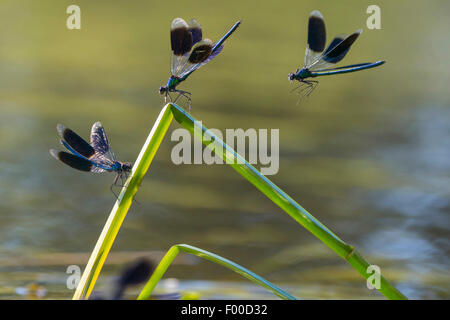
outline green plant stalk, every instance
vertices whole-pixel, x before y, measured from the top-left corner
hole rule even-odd
[[[368,279],[372,274],[367,273],[367,267],[371,265],[351,246],[347,244],[327,228],[289,196],[244,159],[220,139],[212,134],[205,126],[199,125],[193,117],[180,107],[175,104],[170,103],[176,121],[193,134],[194,138],[201,139],[204,144],[221,156],[224,161],[230,165],[241,175],[245,178],[282,209],[346,261],[361,274],[364,278]],[[378,289],[383,295],[389,299],[407,299],[404,295],[393,286],[382,276],[380,276],[380,288]]]
[[[85,269],[72,299],[79,299],[83,298],[88,299],[118,232],[127,213],[131,205],[142,180],[148,169],[171,123],[173,118],[173,114],[170,107],[167,104],[160,113],[134,165],[130,175],[121,191],[98,240]]]
[[[91,292],[106,258],[140,184],[170,124],[173,117],[184,127],[190,131],[212,150],[220,150],[219,155],[238,172],[299,223],[312,233],[356,269],[367,280],[371,275],[366,272],[367,268],[370,264],[351,246],[345,243],[298,204],[284,192],[259,172],[232,149],[203,126],[195,126],[195,119],[176,104],[168,103],[162,110],[149,135],[133,168],[132,173],[126,183],[128,187],[122,190],[97,242],[75,293],[73,299],[88,298]],[[381,275],[381,286],[378,290],[389,299],[407,299]],[[233,161],[239,159],[238,164]]]
[[[184,244],[181,244],[172,246],[160,262],[149,280],[138,297],[138,300],[147,300],[150,296],[157,284],[180,251],[195,255],[202,258],[230,269],[235,272],[270,291],[274,294],[283,299],[290,300],[296,300],[296,298],[249,270],[232,261],[210,252],[196,247]]]

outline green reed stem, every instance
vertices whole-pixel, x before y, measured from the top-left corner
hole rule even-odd
[[[74,295],[73,298],[77,300],[82,298],[88,299],[90,295],[108,254],[114,242],[116,236],[139,188],[140,184],[150,165],[173,118],[173,114],[169,105],[166,105],[160,113],[134,165],[131,173],[115,204],[104,227],[81,278]]]
[[[211,132],[183,109],[175,104],[170,104],[176,121],[193,134],[194,138],[201,139],[204,144],[221,156],[223,160],[264,194],[294,219],[350,264],[354,268],[367,280],[372,274],[367,273],[367,269],[370,265],[352,246],[347,244],[320,222],[288,195],[251,165],[218,137],[214,136]],[[380,288],[378,289],[383,295],[389,299],[406,299],[406,297],[386,280],[383,276],[380,276]]]
[[[212,134],[206,127],[198,124],[195,119],[176,104],[168,103],[162,110],[149,135],[133,168],[132,173],[126,183],[127,187],[122,190],[97,242],[75,293],[73,299],[88,298],[96,281],[117,234],[141,182],[173,118],[185,128],[194,134],[194,138],[200,139],[203,143],[216,152],[227,163],[288,214],[346,261],[366,279],[372,275],[366,272],[369,264],[354,248],[343,241],[291,198],[282,190],[264,176],[231,148],[220,139]],[[407,299],[404,295],[388,282],[385,278],[380,276],[381,285],[378,290],[389,299]]]
[[[144,300],[148,299],[159,281],[180,251],[195,255],[202,258],[223,266],[237,273],[271,292],[281,298],[287,300],[296,300],[296,298],[249,270],[232,261],[210,252],[196,247],[184,244],[180,244],[172,246],[160,262],[149,280],[138,297],[138,300]]]

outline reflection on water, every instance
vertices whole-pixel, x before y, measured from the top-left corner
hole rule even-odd
[[[365,240],[365,245],[371,254],[387,259],[402,259],[411,272],[409,282],[405,287],[410,292],[409,297],[416,298],[422,297],[416,291],[421,287],[425,292],[428,283],[430,283],[442,273],[447,291],[449,277],[448,273],[450,241],[448,237],[450,226],[448,214],[450,210],[450,186],[449,182],[450,164],[450,109],[446,107],[421,107],[414,114],[413,120],[408,127],[405,136],[409,141],[399,146],[389,146],[380,154],[387,170],[390,170],[394,179],[405,180],[404,185],[374,193],[370,200],[380,211],[393,213],[394,217],[387,218],[386,226],[391,221],[401,219],[401,225],[394,228],[385,228],[369,235]],[[437,297],[428,292],[426,297]]]
[[[382,2],[383,30],[364,32],[345,60],[348,64],[383,59],[388,62],[377,69],[323,79],[311,97],[298,105],[286,75],[302,64],[307,16],[313,8],[323,12],[330,33],[349,32],[364,26],[366,6],[356,2],[351,11],[329,1],[307,4],[292,1],[284,7],[270,1],[257,3],[260,13],[254,14],[255,2],[230,1],[216,4],[214,18],[205,6],[195,4],[183,14],[186,19],[194,15],[203,24],[206,36],[216,40],[238,17],[244,21],[219,57],[195,74],[179,88],[193,92],[192,114],[210,128],[278,128],[280,132],[280,171],[272,180],[344,240],[356,247],[410,298],[449,298],[450,120],[448,85],[448,44],[440,41],[447,38],[448,20],[442,7],[449,4]],[[136,1],[125,5],[112,1],[107,8],[94,2],[78,1],[86,20],[81,31],[68,31],[61,23],[65,7],[53,1],[36,2],[4,0],[0,5],[1,23],[8,26],[0,29],[0,81],[0,298],[18,298],[15,290],[37,281],[46,287],[48,298],[70,298],[73,292],[65,288],[67,265],[74,264],[84,266],[115,199],[108,189],[114,175],[96,175],[77,172],[53,160],[47,151],[59,145],[55,124],[63,123],[88,139],[91,123],[102,120],[119,160],[134,161],[163,104],[156,90],[167,80],[169,64],[168,28],[182,2],[154,3]],[[380,294],[367,289],[359,274],[225,165],[173,165],[170,160],[170,132],[179,126],[173,123],[137,195],[138,205],[132,206],[111,252],[127,254],[120,259],[109,257],[97,289],[105,288],[121,264],[131,261],[138,253],[158,250],[157,261],[172,244],[188,243],[232,259],[301,298],[383,298]],[[201,292],[203,298],[272,298],[226,269],[194,257],[185,258],[168,270],[167,277],[178,278],[181,290]],[[417,16],[415,33],[396,13],[405,10]],[[427,48],[426,55],[434,59],[423,60],[419,48]]]

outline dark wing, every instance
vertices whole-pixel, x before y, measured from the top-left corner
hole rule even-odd
[[[81,155],[83,157],[88,159],[92,157],[95,153],[95,151],[89,143],[88,143],[73,131],[61,124],[57,124],[57,130],[59,135],[62,139],[62,143],[68,150],[77,155]]]
[[[327,48],[324,52],[324,56],[325,55],[328,53],[344,40],[346,37],[346,35],[338,35],[333,39]]]
[[[170,32],[171,36],[171,48],[175,56],[181,56],[190,51],[192,47],[193,43],[193,34],[189,31],[189,27],[187,23],[181,18],[175,18],[172,23]]]
[[[58,151],[54,149],[51,149],[50,152],[51,155],[58,160],[73,168],[81,171],[92,172],[102,172],[107,171],[97,167],[90,161],[84,158],[80,157],[76,155],[61,151]],[[103,171],[98,171],[101,170]]]
[[[184,79],[188,77],[192,72],[204,65],[210,61],[220,53],[223,49],[225,40],[239,27],[241,21],[237,21],[233,26],[218,42],[213,45],[209,39],[205,39],[198,43],[191,54],[189,58],[190,61],[194,62],[184,68],[182,73],[180,73],[179,77]],[[197,47],[199,51],[199,54],[194,56],[192,54]],[[195,56],[201,59],[193,59]]]
[[[171,74],[178,77],[186,65],[190,50],[192,49],[193,43],[193,39],[194,35],[191,31],[188,24],[181,18],[175,18],[172,23],[170,32],[171,36],[171,47],[172,51],[171,62]],[[195,35],[197,41],[198,34]]]
[[[312,71],[316,70],[320,68],[322,69],[327,68],[337,63],[343,59],[348,52],[351,46],[356,40],[363,31],[360,29],[354,33],[343,39],[343,41],[341,37],[336,37],[331,43],[322,56],[321,56],[308,67]]]
[[[205,64],[210,61],[214,58],[221,52],[224,47],[224,45],[219,45],[221,46],[217,47],[203,63],[204,64]]]
[[[75,157],[84,159],[90,163],[93,167],[88,171],[95,172],[99,172],[110,171],[114,161],[109,159],[104,156],[97,153],[92,146],[70,129],[58,123],[57,128],[58,132],[61,138],[61,142]],[[67,164],[77,169],[77,168],[68,163],[63,160],[58,158],[58,159]],[[65,154],[61,156],[65,159],[69,158]],[[72,163],[76,163],[76,161],[66,160]],[[79,170],[86,171],[86,170],[79,169]]]
[[[198,42],[202,40],[202,30],[201,25],[194,19],[192,19],[188,21],[188,30],[192,35],[192,44],[194,45]]]
[[[306,50],[305,55],[305,66],[310,65],[321,53],[324,50],[326,41],[326,31],[324,19],[322,15],[319,11],[315,10],[310,13],[308,24],[308,41]]]
[[[213,46],[212,41],[208,39],[204,39],[197,43],[194,47],[190,55],[189,54],[188,62],[191,64],[198,64],[204,62],[211,54]]]
[[[191,53],[188,58],[188,60],[184,67],[181,71],[179,75],[180,78],[184,79],[191,73],[203,65],[210,60],[207,59],[212,55],[213,44],[210,39],[203,39],[195,45]]]
[[[331,49],[324,54],[323,59],[324,60],[331,63],[336,63],[342,60],[348,52],[351,46],[356,40],[362,32],[362,30],[359,30],[349,36],[336,45]]]

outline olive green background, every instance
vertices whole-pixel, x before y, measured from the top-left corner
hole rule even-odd
[[[87,139],[93,122],[102,121],[112,146],[120,161],[134,161],[165,101],[156,91],[169,77],[170,50],[169,29],[173,17],[195,18],[202,24],[204,36],[216,41],[240,18],[241,27],[228,39],[221,55],[191,75],[179,88],[193,93],[192,114],[209,128],[280,129],[280,171],[271,179],[344,240],[355,246],[371,262],[380,266],[382,273],[410,298],[449,298],[450,119],[448,15],[449,1],[89,1],[43,1],[1,0],[0,9],[0,299],[21,298],[14,291],[36,280],[46,287],[49,298],[69,298],[74,292],[65,288],[67,265],[75,264],[83,268],[115,200],[109,189],[113,174],[98,175],[74,171],[51,158],[47,149],[60,147],[55,124],[63,123]],[[101,277],[98,289],[107,288],[112,276],[133,259],[149,252],[156,259],[173,244],[188,243],[236,261],[300,298],[383,298],[379,293],[367,289],[365,282],[356,272],[226,165],[174,165],[169,157],[173,147],[169,134],[179,126],[173,123],[137,195],[137,201],[126,218]],[[375,69],[323,78],[309,99],[299,101],[286,76],[303,65],[308,14],[316,8],[324,14],[329,42],[338,33],[350,33],[361,27],[364,31],[340,65],[386,60],[386,64]],[[179,279],[177,290],[199,291],[203,298],[273,298],[226,269],[185,255],[169,270],[167,276]],[[66,29],[66,7],[72,3],[81,7],[82,30]],[[366,29],[367,7],[373,3],[381,7],[382,30]]]

